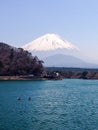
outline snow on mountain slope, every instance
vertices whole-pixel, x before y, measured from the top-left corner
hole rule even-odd
[[[57,49],[61,49],[74,50],[78,50],[78,47],[77,47],[69,42],[65,40],[62,39],[59,35],[53,34],[47,34],[43,36],[38,38],[38,39],[35,40],[21,47],[24,49],[30,51],[52,51]]]
[[[44,61],[44,65],[46,66],[53,67],[53,66],[58,67],[81,67],[79,68],[84,67],[93,67],[94,65],[87,63],[82,60],[76,57],[80,57],[78,56],[80,51],[77,50],[79,50],[78,47],[77,47],[71,43],[67,41],[62,39],[59,35],[53,34],[47,34],[43,36],[38,38],[35,40],[23,46],[22,47],[22,48],[31,52],[33,56],[38,56],[38,58]]]

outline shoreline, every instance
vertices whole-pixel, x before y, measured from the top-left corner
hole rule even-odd
[[[77,77],[79,78],[75,77],[69,77],[71,78],[64,77],[60,78],[62,77],[52,78],[40,77],[36,77],[22,76],[0,76],[0,81],[41,81],[52,80],[56,80],[69,79],[78,79],[91,80],[98,80],[98,78],[93,78],[95,77],[89,78],[81,78]]]
[[[30,81],[34,81],[38,80],[42,81],[47,80],[60,80],[62,78],[48,78],[40,77],[36,77],[22,76],[0,76],[0,81],[8,81],[12,80],[12,81],[16,80],[19,81],[17,80],[23,81],[27,80]]]
[[[0,76],[0,81],[3,80],[3,81],[12,80],[47,80],[45,78],[33,77],[25,76],[27,77],[23,76],[25,77],[21,76]]]

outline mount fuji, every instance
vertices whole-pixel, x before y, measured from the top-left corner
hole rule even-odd
[[[55,34],[47,34],[43,36],[42,36],[27,44],[21,47],[24,49],[30,51],[33,55],[37,55],[38,57],[42,59],[44,57],[50,56],[56,54],[68,54],[66,55],[76,52],[78,52],[79,48],[66,40],[62,39],[59,35]]]
[[[35,40],[23,46],[24,49],[31,51],[49,51],[59,49],[66,49],[70,50],[74,49],[78,50],[78,47],[77,47],[69,42],[65,40],[62,39],[59,35],[55,34],[47,34],[43,36],[38,38],[38,39]]]
[[[92,67],[92,65],[90,65],[82,60],[76,57],[77,53],[79,52],[79,48],[70,42],[69,42],[66,40],[65,40],[58,35],[56,34],[47,34],[45,35],[40,37],[29,43],[24,45],[24,46],[21,47],[25,50],[26,50],[30,51],[32,54],[33,55],[39,56],[37,57],[44,61],[44,65],[50,67],[54,67],[52,66],[59,67],[81,67],[79,68],[87,67],[85,68],[89,67]]]

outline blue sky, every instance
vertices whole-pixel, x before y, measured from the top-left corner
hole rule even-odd
[[[54,33],[58,34],[65,39],[73,43],[79,47],[83,58],[88,59],[90,60],[88,61],[93,61],[98,63],[98,0],[0,0],[0,40],[1,42],[5,42],[11,45],[18,47],[20,47],[25,44],[45,34],[50,33]]]

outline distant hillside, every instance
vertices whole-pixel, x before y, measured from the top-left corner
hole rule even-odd
[[[85,68],[97,68],[98,65],[93,64],[85,62],[82,60],[76,57],[69,55],[59,54],[55,54],[57,55],[54,55],[44,58],[43,59],[45,63],[44,65],[48,67],[73,67],[76,68],[74,67]]]
[[[0,43],[0,75],[25,75],[32,74],[37,75],[41,74],[44,70],[44,68],[42,64],[42,60],[41,62],[37,57],[33,57],[29,52],[24,50],[21,48],[16,48],[8,45],[4,43]]]

